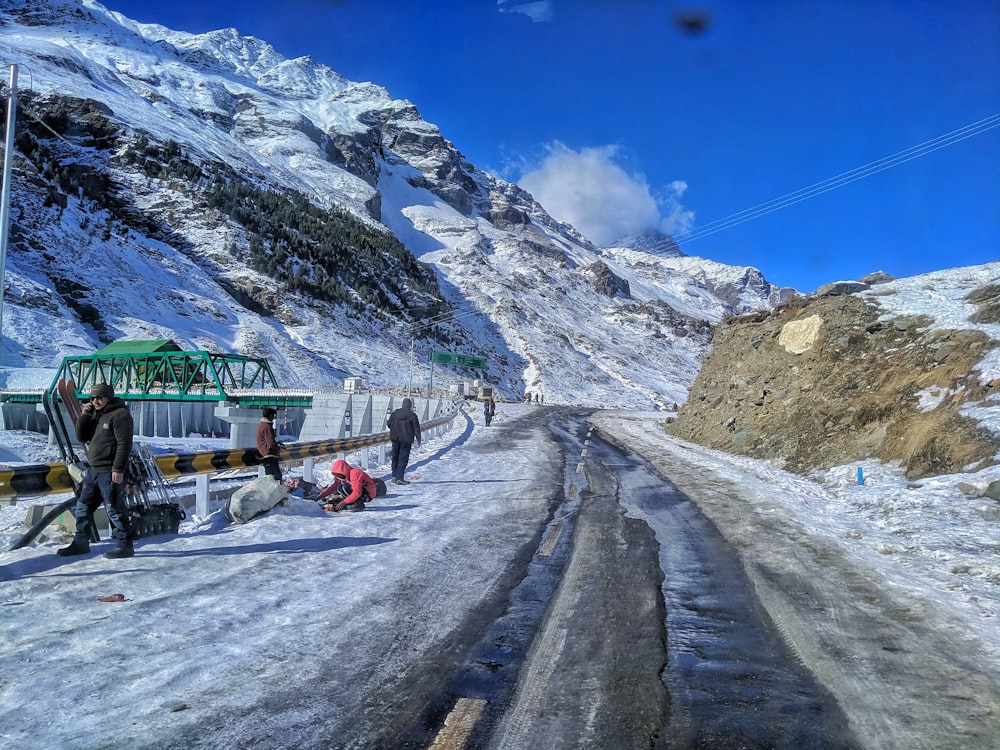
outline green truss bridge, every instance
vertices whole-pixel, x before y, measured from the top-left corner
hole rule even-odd
[[[279,388],[267,359],[195,350],[183,352],[172,340],[126,340],[115,342],[90,355],[65,356],[52,382],[45,391],[6,392],[6,400],[27,403],[39,403],[45,397],[50,398],[60,381],[72,381],[80,398],[87,401],[92,386],[104,382],[111,385],[117,395],[130,401],[225,401],[248,407],[274,406],[279,408],[297,406],[308,407],[312,405],[312,391]]]

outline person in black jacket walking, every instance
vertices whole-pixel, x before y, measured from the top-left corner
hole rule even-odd
[[[113,388],[106,383],[100,383],[91,389],[91,400],[83,406],[82,413],[76,424],[76,437],[87,446],[88,468],[85,473],[75,507],[76,531],[73,542],[69,546],[56,551],[61,557],[90,553],[89,533],[95,511],[103,502],[106,506],[113,537],[118,543],[117,548],[105,553],[105,557],[113,559],[131,557],[135,554],[130,535],[130,525],[123,492],[123,486],[132,448],[134,424],[124,400],[115,396]]]
[[[408,464],[411,448],[414,441],[420,446],[421,440],[420,424],[418,417],[412,410],[412,401],[408,398],[404,398],[401,407],[393,411],[387,421],[392,447],[391,455],[392,483],[398,485],[410,484],[403,477]]]

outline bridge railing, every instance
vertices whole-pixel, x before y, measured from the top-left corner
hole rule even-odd
[[[158,455],[154,459],[167,482],[189,477],[196,477],[196,513],[207,517],[209,510],[209,482],[211,475],[230,470],[260,466],[255,448],[247,448]],[[74,491],[65,463],[27,465],[0,470],[0,503],[14,504],[21,500]],[[310,475],[314,459],[354,452],[361,449],[387,445],[390,441],[388,432],[342,439],[287,444],[281,452],[282,465],[302,463]],[[425,439],[437,430],[447,428],[460,411],[447,415],[421,425]]]

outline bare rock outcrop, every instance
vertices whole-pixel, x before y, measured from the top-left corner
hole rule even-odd
[[[869,458],[902,463],[911,479],[978,468],[991,462],[999,447],[991,434],[960,413],[963,406],[988,397],[994,385],[981,385],[974,369],[991,343],[979,330],[937,330],[918,317],[881,320],[878,306],[850,293],[802,298],[770,311],[728,319],[715,330],[712,348],[676,420],[667,426],[668,433],[721,450],[770,460],[800,474]]]

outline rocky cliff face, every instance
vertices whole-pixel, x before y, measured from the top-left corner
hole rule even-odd
[[[725,320],[715,331],[712,349],[694,383],[689,398],[667,431],[681,438],[726,451],[769,460],[801,474],[869,458],[902,463],[911,479],[975,468],[990,463],[998,448],[997,439],[961,412],[963,407],[981,402],[1000,389],[1000,382],[982,383],[974,368],[992,344],[982,331],[939,329],[921,317],[886,318],[876,302],[834,287],[827,294],[797,299],[776,309]],[[972,317],[990,321],[1000,309],[1000,285],[987,285],[968,295],[979,311]]]

